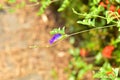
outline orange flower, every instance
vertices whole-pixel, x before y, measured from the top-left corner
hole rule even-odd
[[[109,4],[109,0],[106,0],[105,3],[108,4]]]
[[[110,45],[106,46],[102,51],[102,53],[103,57],[107,58],[111,58],[113,56],[111,56],[114,49],[114,46]]]
[[[83,57],[87,56],[88,52],[87,53],[86,49],[82,48],[80,50],[80,55]]]
[[[116,8],[114,5],[111,5],[109,9],[110,11],[114,12]]]
[[[119,14],[120,16],[120,9],[117,10],[117,11]]]
[[[107,6],[104,2],[100,2],[99,5],[104,7],[105,9]]]

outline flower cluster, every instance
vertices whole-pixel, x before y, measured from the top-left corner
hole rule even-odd
[[[107,0],[104,2],[102,1],[98,4],[108,10],[113,12],[117,11],[118,13],[119,15],[120,13],[120,7],[118,10],[115,5],[111,4],[110,4],[109,0]],[[110,6],[109,7],[109,5],[110,5]]]
[[[105,47],[104,48],[102,51],[102,53],[103,57],[107,58],[111,58],[112,57],[112,53],[114,49],[114,46],[110,45],[109,45]]]

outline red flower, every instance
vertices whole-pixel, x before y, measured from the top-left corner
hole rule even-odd
[[[105,9],[107,6],[104,2],[100,2],[99,5],[104,7]]]
[[[117,11],[119,14],[120,16],[120,9],[117,10]]]
[[[109,9],[110,11],[114,12],[116,8],[114,5],[111,5]]]
[[[113,56],[111,56],[114,49],[114,46],[110,45],[109,45],[105,47],[102,52],[103,57],[107,58],[111,58]]]
[[[80,55],[83,57],[87,56],[88,52],[87,53],[86,49],[82,48],[80,50]]]
[[[109,4],[109,0],[106,0],[105,3],[108,4]]]

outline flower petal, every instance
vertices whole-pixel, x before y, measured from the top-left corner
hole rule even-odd
[[[59,39],[62,35],[58,33],[59,34],[55,34],[49,41],[50,44],[54,43],[55,41]]]

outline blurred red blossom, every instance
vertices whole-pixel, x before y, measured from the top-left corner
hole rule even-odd
[[[109,9],[110,12],[111,10],[113,13],[116,9],[117,8],[113,5],[111,5]]]
[[[106,45],[102,51],[102,53],[103,57],[107,58],[111,58],[113,56],[111,56],[114,49],[114,46],[110,45],[107,46]]]
[[[83,57],[87,56],[88,53],[86,49],[85,48],[81,48],[80,51],[80,55]]]
[[[100,2],[99,5],[104,7],[105,9],[107,6],[104,2]]]
[[[106,0],[105,3],[108,4],[109,4],[109,0]]]
[[[120,9],[117,10],[117,11],[119,14],[120,16]]]

